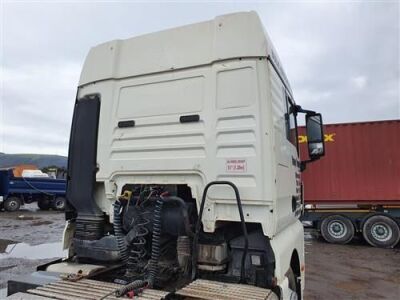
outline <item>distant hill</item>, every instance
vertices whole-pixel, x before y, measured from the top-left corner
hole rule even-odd
[[[67,168],[67,157],[63,156],[55,155],[33,154],[6,154],[0,152],[0,168],[8,167],[23,164],[31,164],[35,165],[39,168],[43,168],[49,166],[56,166],[60,168],[62,167]]]

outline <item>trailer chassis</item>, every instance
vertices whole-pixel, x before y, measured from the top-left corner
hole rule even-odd
[[[321,206],[315,204],[311,205],[307,205],[301,218],[304,224],[311,224],[311,227],[317,229],[325,240],[330,243],[345,244],[349,243],[356,234],[361,235],[371,246],[386,248],[393,248],[399,243],[400,237],[400,204],[379,205],[369,204],[358,204],[350,206],[338,205],[327,205]]]

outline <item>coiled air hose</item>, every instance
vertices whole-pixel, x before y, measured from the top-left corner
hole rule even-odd
[[[139,265],[142,259],[144,259],[147,255],[146,245],[147,243],[146,237],[149,232],[146,226],[151,222],[145,215],[151,213],[142,210],[138,216],[134,221],[135,234],[135,238],[131,242],[131,247],[129,256],[127,266],[128,271],[136,270],[140,270]]]
[[[121,203],[118,199],[114,204],[114,218],[113,222],[114,232],[117,242],[119,252],[121,261],[125,263],[128,261],[128,249],[125,241],[125,237],[123,232],[122,230],[122,226],[121,211],[122,205]]]
[[[157,275],[158,269],[158,262],[160,254],[160,246],[161,230],[162,224],[161,215],[164,199],[162,195],[160,195],[156,202],[153,218],[152,248],[150,262],[149,260],[148,275],[145,280],[136,280],[112,292],[118,297],[125,295],[129,291],[141,288],[153,287],[155,279]],[[119,210],[115,204],[114,209],[114,213]],[[126,251],[126,246],[124,243],[125,247],[125,253]],[[114,217],[114,223],[115,221],[115,215]]]
[[[160,247],[161,227],[162,223],[161,222],[161,214],[164,201],[162,194],[157,200],[154,212],[153,223],[152,245],[151,258],[149,264],[149,268],[147,281],[150,288],[153,287],[154,282],[157,274],[158,268],[158,262],[160,254]]]

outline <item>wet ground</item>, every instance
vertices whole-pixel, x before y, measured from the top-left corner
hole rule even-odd
[[[374,248],[370,246],[360,238],[353,240],[350,244],[344,245],[329,244],[325,242],[313,231],[306,229],[305,241],[306,277],[305,299],[311,300],[318,299],[400,299],[400,244],[394,249],[386,249]]]
[[[50,211],[40,211],[34,203],[23,207],[20,211],[11,213],[9,212],[0,211],[0,299],[5,298],[6,292],[6,283],[11,277],[35,271],[37,266],[45,263],[63,255],[61,244],[61,239],[64,226],[64,214],[60,212]]]
[[[319,239],[315,232],[307,230],[306,237],[306,282],[305,299],[400,299],[400,245],[395,249],[379,249],[371,247],[361,240],[357,240],[348,245],[336,245],[328,244]],[[5,289],[7,280],[14,276],[34,271],[36,267],[63,255],[61,247],[61,239],[64,226],[64,214],[52,211],[45,212],[38,210],[33,203],[16,213],[0,212],[0,300],[7,294]]]

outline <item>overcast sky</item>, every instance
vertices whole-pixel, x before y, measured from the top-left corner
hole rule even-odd
[[[1,49],[0,140],[0,152],[13,153],[32,153],[67,154],[70,125],[75,95],[81,67],[90,47],[109,40],[127,38],[168,28],[211,19],[218,15],[240,11],[254,10],[258,12],[276,48],[291,84],[296,102],[304,107],[319,111],[323,114],[325,123],[349,122],[400,118],[399,57],[399,5],[398,1],[354,2],[276,2],[240,3],[236,2],[204,3],[165,2],[143,3],[131,1],[25,1],[21,2],[0,0]]]

